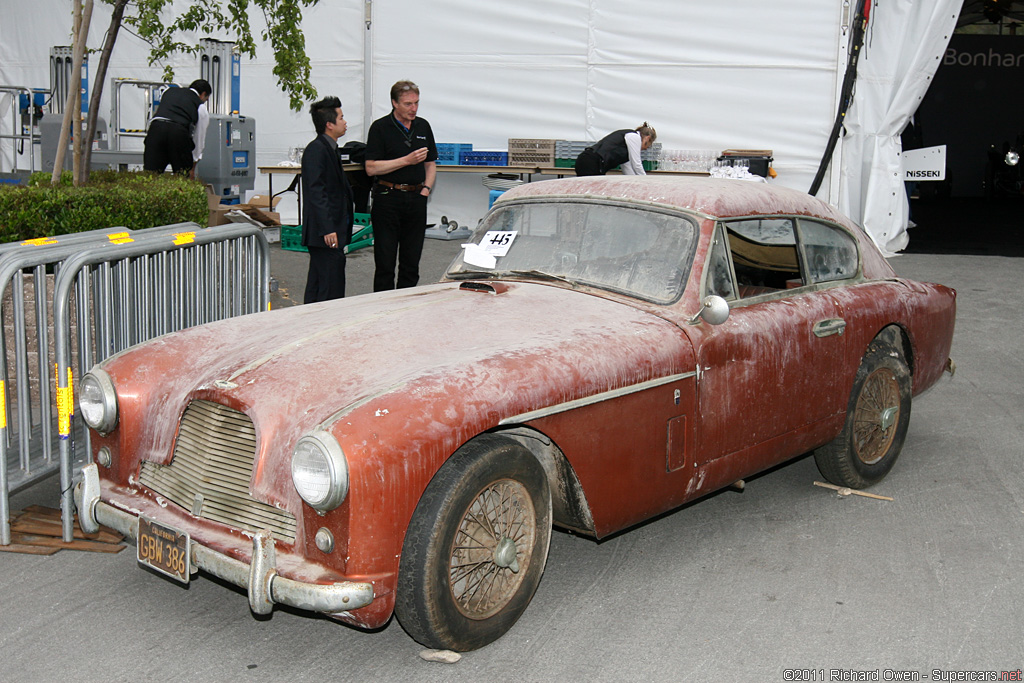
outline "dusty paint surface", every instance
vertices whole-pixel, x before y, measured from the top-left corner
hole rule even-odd
[[[404,527],[422,490],[436,469],[463,442],[510,416],[686,370],[672,350],[682,339],[677,326],[617,302],[539,284],[519,283],[496,295],[462,290],[454,283],[289,309],[226,321],[164,337],[118,356],[105,365],[120,393],[121,426],[108,438],[95,441],[115,451],[112,479],[124,483],[137,474],[138,460],[169,462],[179,417],[191,399],[213,400],[247,413],[255,424],[260,449],[252,483],[253,497],[291,511],[301,522],[296,547],[353,579],[395,573]],[[322,518],[305,509],[290,482],[290,457],[296,440],[320,425],[331,429],[342,444],[350,465],[351,492],[344,506]],[[330,558],[316,550],[311,538],[322,524],[332,528],[340,546]],[[308,571],[299,569],[295,578],[321,576],[321,568],[312,565]],[[203,540],[207,523],[195,522],[194,536]],[[211,534],[210,541],[219,550],[225,539]]]
[[[114,451],[113,467],[103,471],[104,497],[122,508],[159,516],[216,549],[246,561],[251,551],[250,535],[191,517],[136,485],[139,461],[169,462],[181,413],[192,399],[208,399],[242,411],[253,420],[259,445],[251,486],[253,497],[291,512],[299,523],[294,545],[277,543],[282,575],[305,581],[367,580],[375,584],[375,603],[342,618],[361,626],[377,627],[390,618],[402,541],[415,506],[434,473],[462,445],[485,430],[521,426],[550,439],[581,486],[597,538],[617,531],[830,441],[841,429],[854,374],[868,344],[887,326],[906,339],[917,394],[937,380],[948,357],[955,315],[955,293],[945,287],[900,280],[862,231],[825,204],[800,192],[731,180],[606,177],[530,183],[505,193],[500,202],[567,194],[673,207],[699,214],[701,231],[689,282],[679,302],[665,307],[595,290],[574,290],[560,283],[490,282],[493,288],[465,289],[452,282],[246,316],[169,335],[113,357],[105,365],[119,391],[120,425],[111,435],[93,441]],[[701,278],[716,216],[810,215],[848,227],[860,245],[864,279],[856,284],[796,291],[766,301],[736,303],[724,325],[687,324],[699,306]],[[296,440],[318,427],[331,431],[344,449],[350,470],[350,491],[344,504],[323,516],[303,505],[290,482],[290,459]],[[812,333],[817,321],[840,318],[847,323],[843,335],[820,337]],[[332,530],[337,546],[329,555],[317,550],[312,539],[321,526]],[[596,396],[603,398],[578,407],[571,402]]]

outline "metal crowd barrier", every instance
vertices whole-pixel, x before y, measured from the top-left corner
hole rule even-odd
[[[12,349],[4,335],[0,366],[0,545],[10,544],[8,495],[60,470],[63,540],[72,540],[74,512],[70,486],[74,472],[91,458],[87,428],[74,426],[73,379],[114,353],[165,333],[224,318],[266,310],[269,302],[269,248],[261,228],[234,224],[202,229],[192,222],[137,231],[119,228],[0,246],[0,298],[12,284],[12,303],[4,308],[15,338]],[[36,339],[32,345],[27,332],[24,280],[27,273],[33,277]],[[32,391],[29,367],[32,351],[38,356],[38,390]],[[9,401],[11,373],[7,356],[12,353],[17,399]],[[48,307],[47,269],[53,270],[53,306]],[[47,330],[51,316],[54,331],[52,349]],[[51,397],[50,378],[55,380],[56,398]],[[59,455],[54,458],[54,435]]]
[[[26,141],[29,143],[28,153],[30,174],[35,172],[35,147],[39,140],[39,134],[34,125],[28,125],[26,133],[21,120],[19,100],[20,96],[28,97],[30,112],[32,108],[34,91],[28,87],[8,85],[0,85],[0,94],[5,93],[12,95],[11,116],[12,127],[9,135],[0,131],[0,140],[10,139],[13,144],[12,154],[13,162],[11,171],[17,173],[19,152],[17,143],[21,142],[23,147]],[[0,116],[4,116],[1,111]]]

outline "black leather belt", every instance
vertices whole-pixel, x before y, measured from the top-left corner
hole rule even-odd
[[[168,124],[176,126],[189,130],[190,126],[179,122],[163,118],[158,119],[154,119],[151,121],[151,125],[156,124]]]
[[[392,183],[382,180],[377,180],[376,183],[386,188],[407,192],[420,192],[425,185],[422,183],[414,185],[406,184],[398,184]]]

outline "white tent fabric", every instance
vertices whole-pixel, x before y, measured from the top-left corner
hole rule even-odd
[[[409,77],[422,87],[421,115],[430,120],[440,141],[470,142],[482,149],[506,149],[508,138],[598,139],[614,129],[639,126],[645,119],[657,128],[663,147],[677,149],[774,149],[781,183],[807,189],[819,161],[834,113],[841,14],[839,4],[789,0],[767,4],[760,0],[735,0],[729,3],[659,3],[643,8],[616,0],[525,0],[515,3],[481,3],[474,0],[449,0],[428,12],[391,12],[389,3],[375,2],[373,32],[374,118],[388,112],[387,87],[396,80]]]
[[[422,87],[420,115],[431,122],[438,142],[469,142],[477,149],[506,149],[509,137],[596,140],[612,130],[651,122],[665,149],[772,149],[779,177],[772,182],[803,190],[810,186],[831,129],[846,59],[849,3],[814,0],[733,0],[729,3],[663,2],[641,7],[618,0],[521,0],[515,3],[450,0],[427,4],[410,0],[331,0],[306,10],[303,25],[314,85],[321,95],[336,94],[342,99],[349,128],[346,140],[363,140],[368,122],[389,112],[388,87],[398,79],[412,79]],[[859,86],[854,104],[866,112],[890,112],[892,98],[883,83],[919,82],[921,74],[904,74],[917,63],[907,58],[889,65],[890,55],[921,39],[923,54],[933,54],[947,33],[929,27],[926,7],[956,5],[956,0],[932,3],[886,0],[876,7],[870,45],[861,60],[861,71],[881,84]],[[0,29],[0,84],[49,87],[49,47],[70,43],[71,12],[67,0],[8,3]],[[256,59],[242,61],[241,113],[257,120],[257,165],[275,165],[314,136],[307,113],[290,111],[272,73],[273,57],[268,45],[261,44]],[[857,168],[882,122],[886,138],[899,131],[884,118],[863,116],[834,160],[844,159],[843,187],[853,214],[882,234],[889,229],[888,206],[863,197],[875,191],[872,166]],[[431,221],[444,213],[470,225],[486,210],[487,195],[475,174],[444,174],[430,200]],[[160,79],[161,65],[147,66],[148,46],[137,37],[122,31],[111,63],[100,115],[110,118],[109,77]],[[97,3],[88,45],[99,46],[110,17],[107,4]],[[174,57],[177,81],[187,82],[200,74],[196,58]],[[915,17],[913,35],[879,26],[890,15]],[[832,203],[840,203],[840,186],[833,171],[819,194]],[[263,28],[263,17],[254,12],[250,18],[256,36]],[[188,6],[187,0],[174,0],[175,13]],[[0,127],[11,118],[0,110]]]
[[[886,0],[874,7],[865,50],[860,60],[855,95],[845,121],[838,208],[863,227],[887,256],[904,249],[908,243],[908,199],[905,190],[900,135],[924,96],[956,25],[962,0],[935,0],[929,3],[910,0]]]

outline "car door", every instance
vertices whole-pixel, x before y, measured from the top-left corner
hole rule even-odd
[[[845,406],[845,397],[838,396],[833,384],[845,354],[841,309],[825,287],[817,287],[805,268],[793,217],[760,217],[719,223],[709,252],[704,293],[722,295],[730,304],[730,316],[721,326],[704,325],[697,348],[698,383],[697,463],[704,464],[732,454],[745,453],[744,469],[751,472],[796,454],[789,451],[793,443],[814,441],[815,425],[822,424]],[[785,437],[788,445],[778,444]]]

